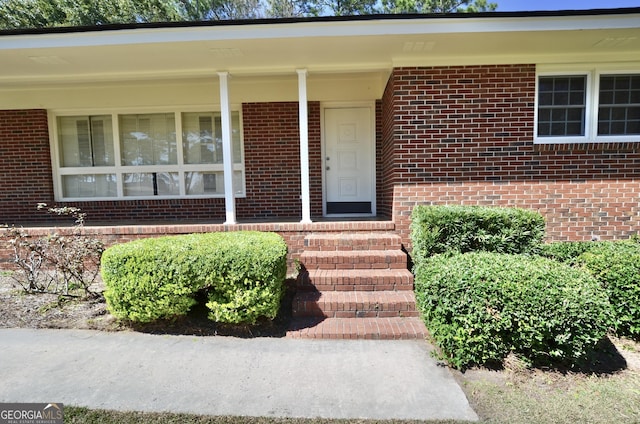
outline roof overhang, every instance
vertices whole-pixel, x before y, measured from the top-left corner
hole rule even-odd
[[[517,63],[563,63],[639,61],[640,55],[640,8],[628,9],[552,12],[459,14],[447,15],[387,15],[363,17],[120,25],[94,27],[0,32],[0,87],[14,88],[65,83],[207,77],[223,70],[235,75],[260,76],[290,74],[299,68],[306,68],[311,73],[389,72],[393,67]]]

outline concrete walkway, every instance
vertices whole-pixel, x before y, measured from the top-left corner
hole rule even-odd
[[[122,332],[112,333],[78,330],[0,329],[0,402],[59,402],[70,405],[119,410],[183,412],[210,415],[393,419],[445,419],[478,420],[464,394],[447,369],[437,365],[429,354],[430,346],[425,341],[321,340],[301,340],[282,338],[243,339],[224,337],[169,336]]]

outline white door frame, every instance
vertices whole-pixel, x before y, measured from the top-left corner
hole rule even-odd
[[[323,216],[338,217],[372,217],[376,216],[376,200],[377,196],[376,181],[376,113],[375,100],[370,101],[348,102],[321,102],[321,132],[322,194],[322,206]],[[339,109],[341,108],[369,108],[370,112],[370,117],[371,133],[372,137],[371,141],[372,145],[371,154],[371,179],[372,185],[371,214],[335,214],[327,215],[327,189],[326,184],[326,150],[325,127],[325,109]]]

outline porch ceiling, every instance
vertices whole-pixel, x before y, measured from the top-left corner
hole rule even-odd
[[[296,68],[307,68],[310,73],[341,72],[387,72],[396,66],[414,66],[515,63],[563,63],[617,61],[637,61],[640,56],[640,8],[631,13],[567,16],[515,16],[500,14],[448,19],[429,17],[424,18],[281,22],[234,25],[118,28],[96,31],[23,34],[0,34],[0,87],[15,88],[46,84],[104,81],[204,77],[223,70],[236,75],[273,75],[294,73]]]

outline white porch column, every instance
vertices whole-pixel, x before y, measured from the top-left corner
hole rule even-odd
[[[226,219],[224,223],[226,225],[236,224],[235,194],[233,187],[233,162],[232,139],[231,116],[230,104],[228,86],[228,72],[218,72],[220,88],[221,120],[222,128],[223,163],[225,202]]]
[[[307,86],[306,83],[307,69],[297,69],[298,79],[299,103],[300,151],[301,173],[301,181],[302,223],[311,223],[310,210],[310,194],[309,171],[308,124]]]

